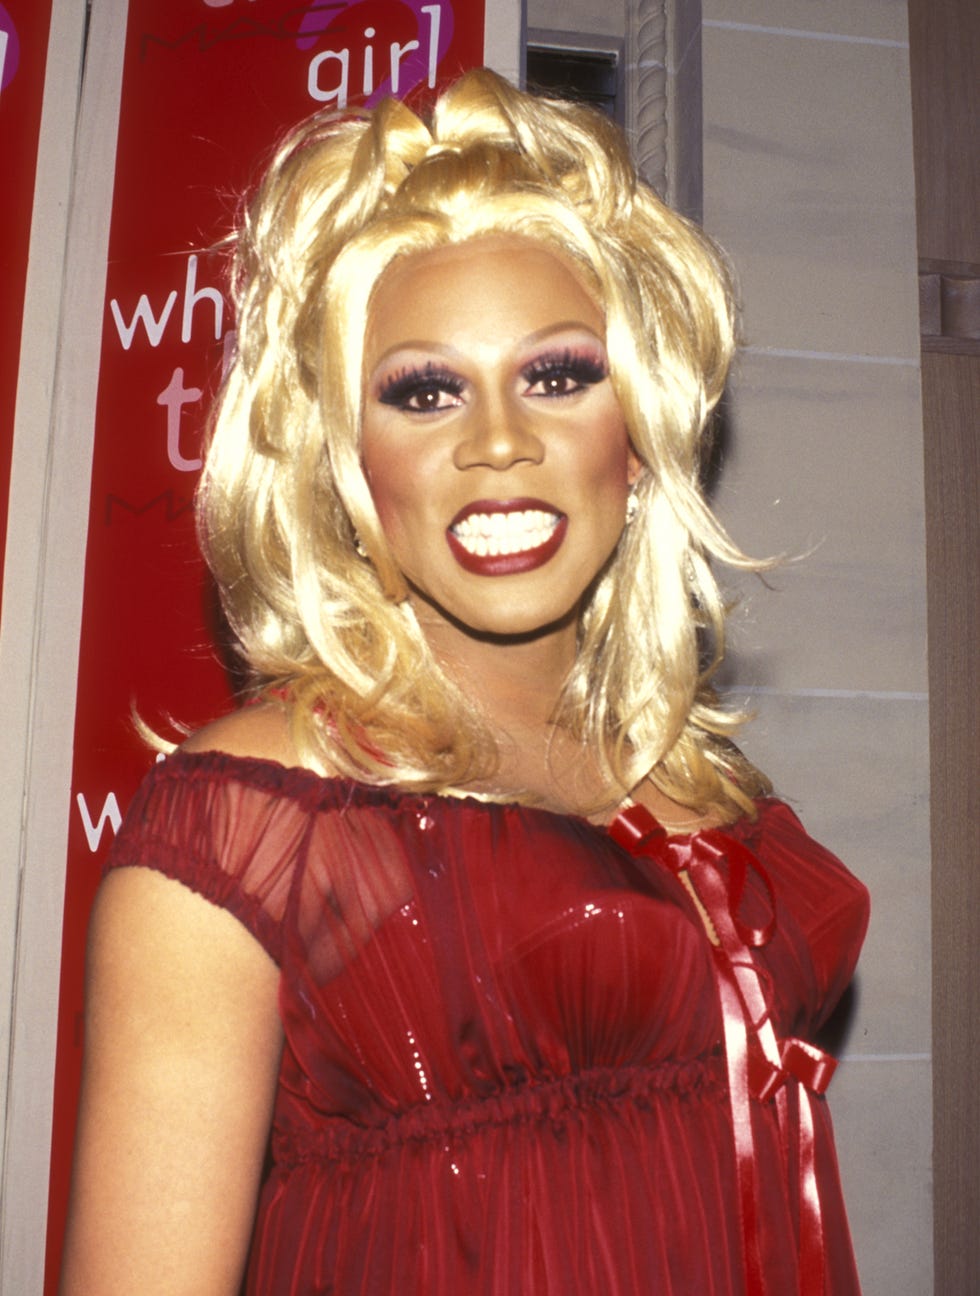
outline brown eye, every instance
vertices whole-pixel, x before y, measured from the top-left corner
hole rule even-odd
[[[438,388],[427,388],[417,391],[406,403],[406,407],[421,412],[428,412],[440,408],[443,394]]]
[[[579,384],[574,382],[568,373],[557,373],[548,376],[542,380],[541,384],[544,394],[555,396],[563,396],[578,388]]]
[[[603,381],[608,373],[603,357],[591,353],[581,354],[569,350],[556,354],[548,354],[538,358],[523,371],[523,377],[527,385],[527,395],[547,399],[560,399],[572,396]]]
[[[456,374],[435,369],[432,365],[419,369],[411,368],[393,375],[382,383],[378,398],[381,403],[412,414],[425,414],[455,407],[460,403],[463,391],[463,383]]]

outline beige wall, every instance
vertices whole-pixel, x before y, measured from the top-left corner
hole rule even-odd
[[[732,255],[743,289],[745,341],[728,399],[726,452],[717,505],[737,538],[753,553],[809,554],[770,577],[771,592],[754,580],[739,583],[744,600],[734,619],[731,678],[758,713],[744,743],[815,833],[840,854],[871,888],[874,912],[831,1100],[863,1287],[869,1296],[925,1296],[932,1291],[928,765],[924,524],[914,201],[906,6],[904,0],[702,0],[704,224]],[[618,5],[530,0],[530,24],[624,36],[628,28]],[[659,8],[649,0],[627,0],[633,25]],[[697,14],[697,2],[674,0],[677,28]]]
[[[873,921],[857,984],[856,1009],[831,1097],[863,1286],[869,1295],[922,1296],[932,1290],[928,766],[924,524],[914,202],[906,5],[885,0],[705,0],[703,38],[705,223],[732,255],[742,281],[747,344],[732,384],[731,441],[718,504],[738,536],[753,551],[814,552],[774,577],[775,592],[757,591],[735,621],[736,676],[756,687],[757,718],[745,746],[775,777],[815,833],[840,853],[872,889]]]
[[[82,275],[63,282],[61,271],[68,229],[86,9],[75,0],[53,0],[40,135],[17,392],[0,638],[0,981],[0,1127],[0,1291],[5,1296],[35,1296],[39,1291],[46,1215],[63,903],[63,877],[71,764],[70,740],[88,503],[89,445],[81,435],[89,391],[94,404],[95,369],[84,375],[81,355],[58,353],[57,320],[74,310],[80,333],[97,346],[101,285],[95,284],[95,301],[84,299]],[[87,225],[78,234],[94,260],[99,249]]]
[[[529,27],[548,29],[561,32],[591,34],[614,37],[623,37],[625,29],[625,12],[630,0],[527,0],[527,22]]]

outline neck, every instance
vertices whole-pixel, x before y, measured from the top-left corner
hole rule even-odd
[[[551,725],[565,682],[575,660],[577,631],[576,616],[529,636],[477,636],[420,606],[415,609],[423,632],[438,660],[464,693],[478,705],[493,730],[503,734]]]
[[[576,739],[554,722],[563,687],[574,662],[577,643],[577,615],[531,636],[477,636],[422,607],[416,609],[421,628],[444,669],[481,711],[496,742],[497,769],[490,779],[476,781],[461,789],[502,799],[527,800],[553,810],[592,814],[598,805],[620,799],[623,793],[607,789],[598,772],[594,756]]]

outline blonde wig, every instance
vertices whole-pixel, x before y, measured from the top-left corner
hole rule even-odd
[[[387,547],[361,465],[359,447],[365,324],[376,284],[397,257],[494,234],[520,235],[552,248],[579,266],[605,312],[610,373],[642,469],[637,516],[588,594],[580,619],[578,654],[555,720],[593,748],[611,787],[627,790],[648,774],[669,797],[728,819],[744,812],[766,783],[727,740],[736,721],[717,706],[708,681],[722,651],[724,609],[708,559],[754,566],[731,542],[707,507],[700,486],[700,457],[706,422],[722,391],[733,348],[732,300],[725,264],[707,238],[639,181],[620,132],[590,108],[532,98],[485,70],[466,75],[438,99],[429,125],[396,100],[360,116],[313,117],[285,140],[243,222],[237,255],[238,351],[218,406],[199,499],[200,535],[229,620],[258,688],[287,687],[299,749],[310,763],[372,781],[438,791],[492,778],[497,752],[483,717],[441,670],[415,621],[405,583]]]

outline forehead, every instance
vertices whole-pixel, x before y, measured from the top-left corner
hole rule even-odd
[[[519,339],[563,325],[584,327],[600,335],[604,334],[604,314],[582,271],[570,258],[544,244],[521,236],[495,235],[400,257],[384,272],[372,297],[368,321],[368,351],[375,356],[404,341],[439,340],[451,345],[455,338],[479,337],[489,332]]]

